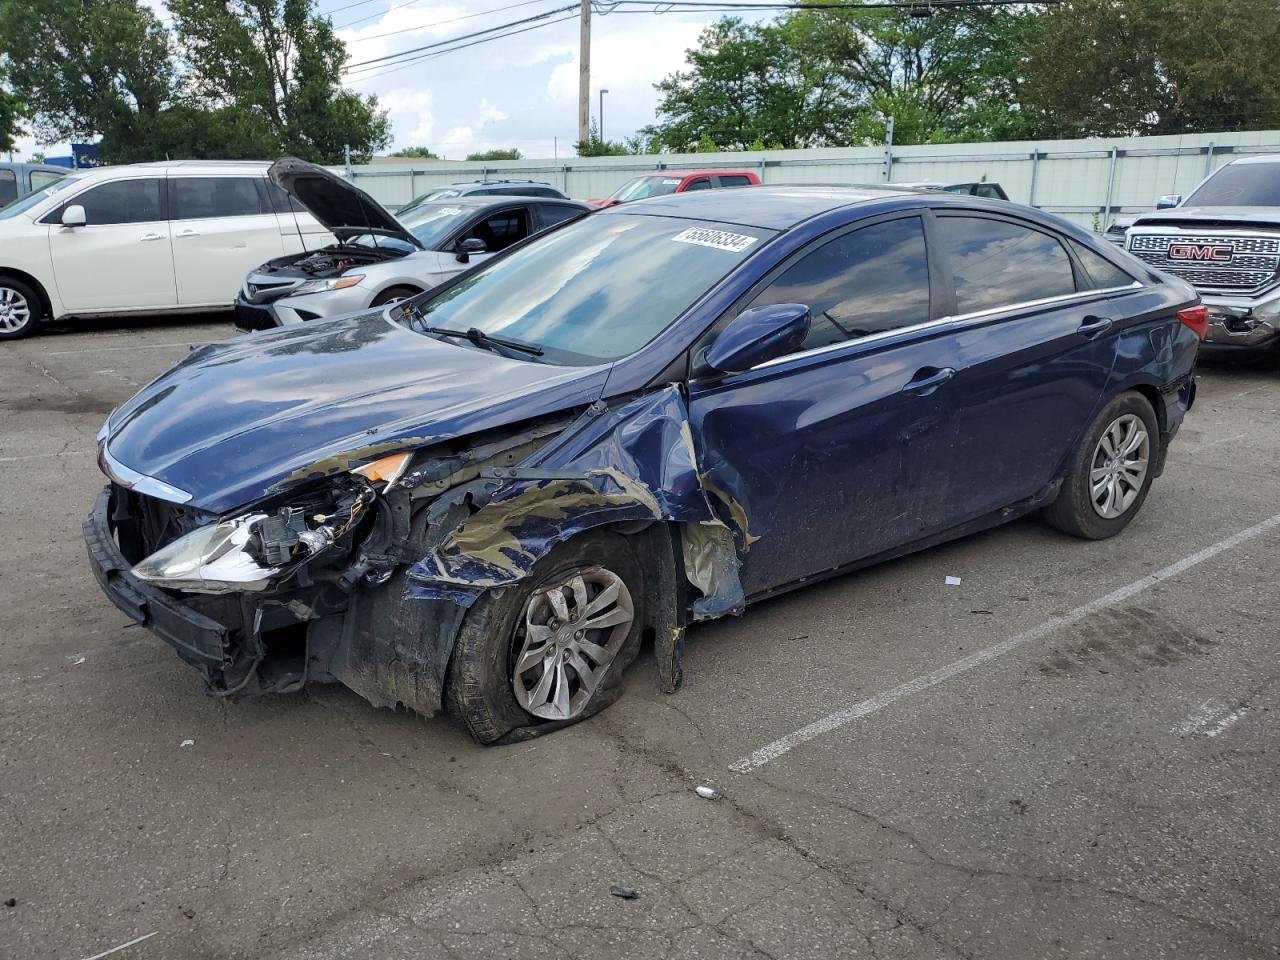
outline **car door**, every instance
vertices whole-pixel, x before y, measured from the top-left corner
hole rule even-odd
[[[173,255],[178,301],[182,306],[205,306],[231,303],[249,271],[285,251],[277,217],[259,184],[260,176],[187,176],[171,175],[168,182]]]
[[[1118,314],[1110,300],[1125,289],[1096,291],[1069,252],[1069,243],[1051,230],[1015,218],[971,211],[937,210],[936,223],[937,252],[952,279],[957,327],[953,367],[957,371],[950,388],[956,407],[956,456],[949,493],[948,512],[958,524],[1044,493],[1099,404],[1113,365]]]
[[[689,406],[700,464],[727,517],[745,515],[752,542],[740,575],[749,596],[886,551],[934,532],[945,520],[938,507],[947,478],[942,465],[950,442],[951,400],[937,373],[950,362],[947,346],[932,335],[936,282],[927,251],[923,217],[914,215],[884,219],[818,240],[776,268],[730,312],[771,303],[805,303],[814,315],[810,333],[799,351],[739,374],[719,375],[698,368],[698,357],[714,338],[715,329],[694,348]]]
[[[164,212],[165,181],[157,176],[98,183],[69,198],[42,218],[41,223],[47,226],[49,248],[60,299],[69,313],[173,308],[177,302],[169,223]],[[61,226],[61,212],[69,205],[83,206],[87,221],[82,227]]]

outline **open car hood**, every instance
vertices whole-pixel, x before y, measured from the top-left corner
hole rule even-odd
[[[530,418],[589,404],[599,397],[610,366],[566,367],[520,360],[414,332],[391,320],[380,311],[314,322],[206,345],[141,390],[112,414],[103,435],[109,457],[119,465],[190,495],[189,506],[221,514],[271,493],[400,450],[416,449]]]
[[[274,162],[268,172],[269,178],[309,212],[342,242],[361,233],[395,237],[421,250],[422,245],[401,223],[364,191],[322,167],[297,158],[287,157]]]

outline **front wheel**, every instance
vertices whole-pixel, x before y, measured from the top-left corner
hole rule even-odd
[[[25,284],[8,278],[0,278],[0,340],[17,339],[29,335],[34,332],[41,318],[43,310],[39,296]]]
[[[643,574],[628,538],[605,531],[594,531],[560,545],[535,564],[530,575],[510,587],[488,591],[476,601],[460,628],[450,662],[446,693],[448,708],[480,743],[493,743],[515,730],[545,724],[560,726],[581,720],[611,701],[622,672],[638,653],[643,625]]]
[[[1130,392],[1116,397],[1097,416],[1073,453],[1058,498],[1042,512],[1045,519],[1054,528],[1087,539],[1104,539],[1119,533],[1139,511],[1149,491],[1160,452],[1160,437],[1156,415],[1147,399],[1138,393]]]
[[[379,293],[371,303],[371,307],[378,307],[395,303],[413,296],[421,292],[416,288],[405,286],[399,286],[390,288]]]

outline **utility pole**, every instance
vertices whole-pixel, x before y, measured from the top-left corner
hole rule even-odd
[[[585,144],[589,138],[590,43],[591,29],[591,0],[581,0],[579,114],[578,120],[579,140]]]
[[[605,138],[603,122],[603,97],[610,91],[606,88],[602,88],[599,92],[598,132],[601,143],[605,143]]]

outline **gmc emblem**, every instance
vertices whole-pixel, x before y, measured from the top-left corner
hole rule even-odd
[[[1180,243],[1169,245],[1167,255],[1170,260],[1184,260],[1226,262],[1230,262],[1233,257],[1234,249],[1232,245],[1218,244],[1205,244]]]

